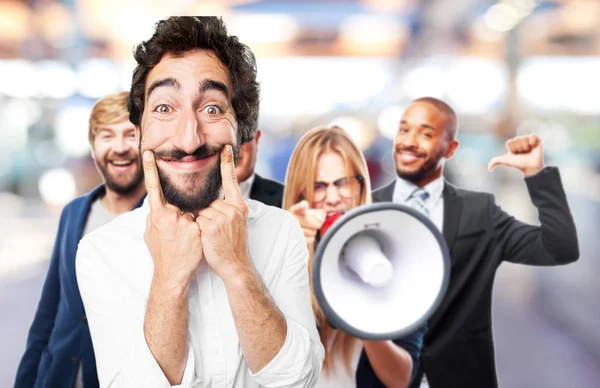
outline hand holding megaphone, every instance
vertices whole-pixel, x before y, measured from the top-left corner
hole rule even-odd
[[[307,243],[314,243],[317,232],[321,227],[326,218],[326,212],[322,209],[310,209],[307,201],[303,200],[289,208],[289,210],[296,218],[303,230]]]

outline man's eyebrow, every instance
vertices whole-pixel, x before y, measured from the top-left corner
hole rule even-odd
[[[181,89],[181,85],[175,78],[171,77],[170,77],[162,79],[158,80],[157,80],[152,83],[148,89],[147,95],[147,99],[148,99],[154,90],[161,87],[169,87],[177,89]]]
[[[227,87],[223,82],[211,79],[207,79],[202,81],[201,81],[199,85],[199,91],[201,94],[207,91],[211,90],[215,90],[220,92],[224,94],[226,98],[230,99],[229,98],[229,91]]]
[[[431,125],[426,123],[422,123],[418,126],[421,128],[433,130],[435,131],[435,128]],[[409,123],[405,120],[401,120],[400,124],[402,125],[406,125]]]

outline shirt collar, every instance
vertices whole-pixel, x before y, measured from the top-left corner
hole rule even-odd
[[[418,186],[411,182],[397,176],[395,184],[393,197],[393,201],[397,203],[404,203]],[[429,193],[428,203],[435,204],[441,198],[444,186],[444,179],[442,175],[440,177],[426,185],[423,189]]]
[[[244,181],[239,183],[240,190],[243,197],[245,198],[249,198],[251,193],[251,189],[255,178],[255,174],[253,173],[249,178]]]

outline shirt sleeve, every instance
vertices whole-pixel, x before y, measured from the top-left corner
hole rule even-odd
[[[312,309],[308,273],[308,251],[301,227],[290,219],[290,233],[282,267],[282,274],[272,295],[278,307],[285,316],[287,327],[287,334],[284,344],[277,355],[262,369],[256,373],[251,375],[262,387],[313,387],[316,383],[320,374],[324,357],[324,349],[319,337]]]
[[[133,299],[127,296],[132,292],[121,283],[116,275],[111,273],[107,261],[102,259],[99,249],[87,235],[79,244],[76,261],[77,280],[85,309],[95,354],[100,387],[120,388],[137,386],[162,388],[171,386],[151,352],[146,342],[143,328],[146,305],[137,306],[130,302]],[[188,356],[182,383],[176,387],[190,387],[195,375],[193,350],[188,341]]]
[[[537,209],[540,226],[529,225],[516,219],[505,212],[495,203],[494,197],[490,195],[490,202],[491,214],[497,245],[502,251],[502,259],[515,263],[544,266],[563,265],[576,261],[579,257],[579,247],[576,228],[561,181],[559,170],[555,167],[547,166],[536,174],[525,178],[528,191],[533,204]]]
[[[412,369],[410,382],[413,381],[420,367],[420,359],[423,342],[423,338],[427,331],[427,325],[425,324],[416,330],[412,333],[404,337],[398,339],[392,340],[395,344],[401,347],[409,353],[411,357],[412,361]]]

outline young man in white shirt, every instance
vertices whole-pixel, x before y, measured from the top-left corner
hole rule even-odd
[[[95,349],[101,387],[166,387],[177,385],[188,387],[311,387],[318,379],[324,354],[312,313],[307,270],[308,253],[301,228],[289,213],[242,197],[234,172],[234,160],[241,144],[251,139],[257,126],[259,94],[254,57],[248,47],[228,35],[221,20],[214,17],[173,17],[158,23],[153,37],[136,48],[134,55],[139,65],[134,71],[129,109],[139,139],[148,196],[142,208],[118,219],[81,240],[77,257],[77,274]]]

